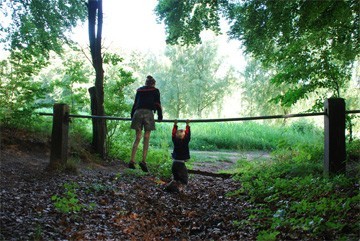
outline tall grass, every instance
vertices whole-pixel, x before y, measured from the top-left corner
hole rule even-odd
[[[216,150],[220,149],[235,150],[275,150],[279,145],[283,146],[291,146],[303,143],[317,145],[323,141],[323,131],[315,127],[311,123],[304,121],[299,121],[288,125],[267,125],[254,122],[220,123],[192,123],[191,128],[192,138],[190,144],[192,150]],[[157,123],[157,130],[152,133],[151,142],[153,146],[160,146],[166,141],[170,147],[171,145],[171,137],[172,123]],[[185,123],[179,123],[179,128],[185,128]]]
[[[220,150],[258,150],[273,151],[284,158],[288,155],[295,155],[297,152],[297,146],[305,146],[309,149],[315,150],[321,152],[323,140],[323,131],[306,121],[300,120],[287,125],[268,125],[255,122],[208,123],[191,123],[192,137],[190,144],[191,150],[205,150],[209,151]],[[158,172],[170,176],[169,172],[171,164],[170,150],[172,147],[171,135],[173,123],[156,123],[157,130],[151,133],[150,147],[147,159],[150,165]],[[130,122],[123,122],[117,129],[115,133],[109,140],[108,153],[111,158],[119,159],[128,162],[130,159],[131,148],[135,135],[134,131],[130,129]],[[79,119],[77,119],[72,122],[70,130],[71,139],[70,143],[81,143],[76,136],[83,136],[86,142],[90,144],[91,140],[91,121]],[[140,143],[136,158],[137,162],[141,160],[142,148],[142,143]],[[179,128],[185,128],[185,123],[179,123]],[[77,153],[80,151],[75,148]],[[280,150],[288,150],[283,152]],[[308,152],[307,155],[312,156]]]

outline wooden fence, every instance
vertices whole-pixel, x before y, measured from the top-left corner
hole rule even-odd
[[[324,112],[314,113],[307,113],[283,115],[279,115],[252,117],[213,119],[199,119],[191,120],[191,122],[220,122],[241,121],[258,120],[315,116],[324,115],[324,174],[327,175],[345,173],[346,169],[345,122],[345,118],[346,114],[356,114],[360,113],[360,110],[354,110],[346,111],[344,98],[331,98],[324,101]],[[53,168],[66,164],[67,160],[68,140],[68,131],[70,118],[90,118],[88,119],[100,118],[108,120],[113,120],[130,121],[132,118],[126,118],[107,116],[75,115],[70,113],[69,106],[65,104],[55,104],[53,108],[53,113],[38,113],[41,115],[53,116],[53,120],[51,144],[50,166]],[[163,120],[160,122],[174,122],[174,120]],[[178,122],[184,122],[187,120],[178,120]]]

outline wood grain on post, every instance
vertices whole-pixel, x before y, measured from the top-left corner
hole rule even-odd
[[[67,161],[68,147],[68,140],[69,118],[69,106],[65,104],[54,104],[53,111],[53,124],[52,128],[51,147],[50,162],[49,169],[57,169],[66,165]]]

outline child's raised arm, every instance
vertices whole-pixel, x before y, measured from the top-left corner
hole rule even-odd
[[[185,137],[185,138],[190,141],[191,135],[190,128],[190,124],[189,126],[190,121],[188,118],[186,121]]]
[[[177,130],[177,122],[179,121],[175,120],[174,121],[174,125],[172,131],[172,138],[175,138]]]

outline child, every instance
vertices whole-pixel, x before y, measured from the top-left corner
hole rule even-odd
[[[186,120],[186,130],[178,129],[177,120],[175,120],[172,132],[172,140],[174,145],[174,149],[172,155],[173,160],[172,167],[173,180],[168,184],[165,190],[171,192],[179,192],[183,185],[187,185],[188,181],[188,172],[185,163],[187,161],[190,159],[189,144],[191,136],[190,128],[189,124],[190,120]]]

